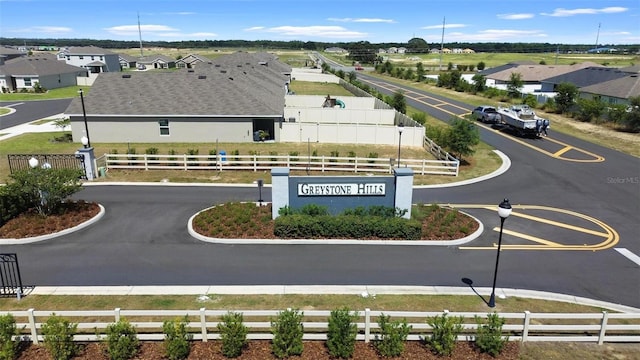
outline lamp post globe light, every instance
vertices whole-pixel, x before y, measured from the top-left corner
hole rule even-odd
[[[84,148],[87,148],[89,145],[89,140],[86,136],[82,136],[81,141],[82,144]]]
[[[507,217],[511,214],[512,210],[509,200],[505,198],[498,206],[498,214],[500,218],[500,228],[498,245],[496,259],[493,281],[492,290],[489,301],[488,306],[492,308],[495,307],[495,291],[499,260],[501,249],[501,245],[503,230],[503,224]]]
[[[31,157],[28,161],[30,167],[33,169],[37,167],[39,163],[38,159],[34,157]]]
[[[398,128],[399,137],[398,148],[398,153],[397,157],[398,161],[398,167],[400,167],[400,163],[401,147],[401,139],[404,128],[404,124],[403,123],[399,123]]]

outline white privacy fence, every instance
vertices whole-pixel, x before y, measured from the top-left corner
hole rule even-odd
[[[214,155],[188,155],[106,154],[96,161],[107,169],[169,170],[198,170],[231,171],[237,170],[250,171],[265,171],[275,167],[287,167],[293,170],[320,172],[382,173],[388,174],[393,172],[393,168],[397,166],[396,159],[390,158],[362,157],[345,157],[290,155],[245,155],[221,154]],[[448,160],[401,159],[400,165],[412,169],[415,175],[445,175],[458,176],[459,162]]]
[[[98,341],[105,338],[107,326],[122,319],[128,320],[136,329],[140,340],[163,340],[162,326],[164,321],[187,318],[189,331],[195,340],[203,341],[219,339],[220,335],[217,330],[217,325],[227,310],[208,310],[204,308],[191,310],[124,310],[116,308],[111,310],[63,311],[39,311],[32,309],[21,311],[0,312],[2,315],[10,313],[15,317],[22,340],[37,343],[43,340],[41,329],[47,318],[53,314],[78,324],[75,341]],[[563,342],[592,342],[600,344],[607,342],[640,342],[640,313],[611,313],[604,311],[600,313],[534,313],[526,311],[521,313],[498,313],[499,317],[505,319],[502,336],[508,336],[511,341],[532,342],[536,341]],[[440,312],[374,311],[367,309],[357,312],[358,318],[356,322],[358,330],[357,340],[368,342],[376,339],[379,328],[377,320],[380,315],[390,316],[392,320],[406,320],[412,327],[408,340],[415,341],[431,335],[431,327],[427,324],[428,319],[445,313]],[[271,323],[280,313],[276,310],[235,310],[243,314],[244,324],[249,330],[248,339],[259,340],[269,340],[273,338],[271,331]],[[303,311],[304,340],[326,340],[330,311]],[[486,321],[487,313],[458,312],[446,312],[448,317],[463,317],[463,331],[458,337],[458,341],[470,341],[474,339],[477,329],[476,316]]]

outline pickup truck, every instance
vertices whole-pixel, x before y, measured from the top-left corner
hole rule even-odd
[[[500,122],[500,116],[498,113],[496,108],[492,106],[480,106],[474,109],[473,109],[471,114],[473,118],[484,123],[492,123],[492,124]]]

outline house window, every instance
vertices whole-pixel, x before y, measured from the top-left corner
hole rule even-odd
[[[169,122],[169,120],[167,119],[163,119],[158,121],[159,125],[160,133],[161,137],[162,135],[166,136],[170,135]]]
[[[24,78],[24,83],[25,87],[31,87],[32,85],[32,79],[30,78]]]

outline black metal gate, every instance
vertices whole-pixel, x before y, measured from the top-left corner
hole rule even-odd
[[[74,154],[7,154],[9,167],[11,173],[17,171],[30,169],[29,161],[32,157],[37,159],[40,165],[49,164],[51,168],[58,169],[68,168],[85,170],[80,158]]]
[[[18,263],[17,254],[13,253],[6,253],[4,254],[0,254],[0,278],[1,282],[0,293],[0,297],[9,297],[15,296],[19,299],[23,296],[23,287]]]

